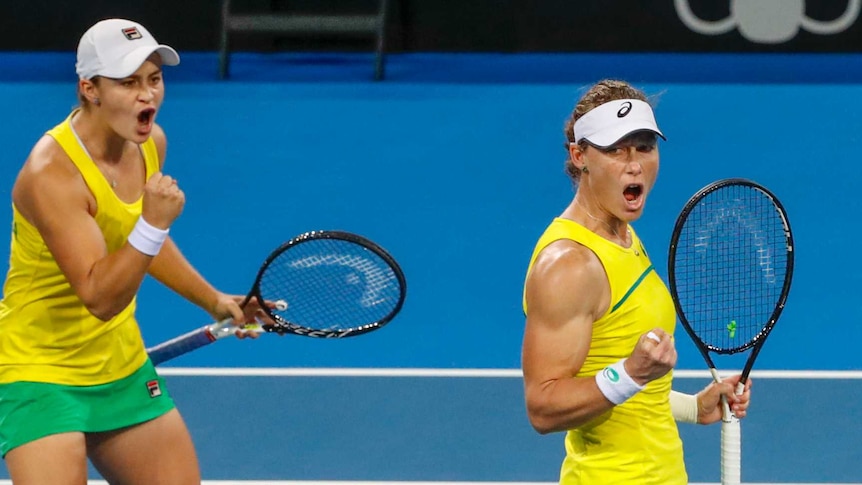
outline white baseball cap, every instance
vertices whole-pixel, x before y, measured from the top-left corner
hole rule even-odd
[[[166,45],[159,44],[146,28],[133,21],[122,19],[107,19],[99,22],[88,29],[81,38],[77,50],[76,71],[80,79],[90,79],[96,76],[102,76],[115,79],[129,76],[135,72],[153,52],[157,52],[161,57],[163,64],[171,66],[179,64],[179,56],[174,49]]]
[[[612,145],[627,135],[639,131],[650,131],[666,139],[662,132],[658,128],[651,106],[642,100],[634,99],[620,99],[608,102],[592,109],[578,119],[574,124],[573,133],[576,144],[585,139],[593,145],[604,148]]]

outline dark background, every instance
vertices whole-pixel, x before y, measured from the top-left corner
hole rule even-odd
[[[858,52],[862,46],[862,29],[857,22],[845,31],[835,35],[815,35],[801,29],[794,38],[779,44],[758,44],[743,37],[736,28],[717,36],[702,35],[689,30],[678,17],[673,0],[654,1],[490,0],[390,0],[387,42],[389,52],[786,52]],[[118,2],[114,0],[90,0],[83,2],[52,0],[5,1],[0,10],[0,50],[73,50],[81,33],[96,21],[108,17],[128,17],[149,27],[156,38],[181,50],[217,50],[221,15],[221,0],[143,0],[135,2]],[[374,11],[378,2],[371,0],[234,0],[232,10],[238,12],[278,12],[353,13]],[[267,35],[237,35],[231,40],[234,50],[266,51],[285,49],[367,49],[368,39],[300,38],[292,39]],[[804,14],[812,19],[827,21],[839,18],[848,7],[849,0],[808,0]],[[691,10],[702,20],[715,21],[730,15],[732,0],[688,0]],[[761,1],[761,5],[791,7],[797,0]]]

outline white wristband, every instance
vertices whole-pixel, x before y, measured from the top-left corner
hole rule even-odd
[[[617,405],[621,404],[640,391],[644,389],[644,386],[638,385],[627,373],[624,366],[626,359],[623,359],[605,368],[595,376],[598,386],[600,390],[608,400]]]
[[[169,230],[156,228],[145,221],[142,215],[137,221],[132,231],[127,238],[128,243],[140,252],[149,256],[156,256],[159,252],[168,235]]]
[[[673,418],[677,421],[687,423],[697,423],[698,415],[698,402],[697,395],[687,394],[671,390],[669,398]]]

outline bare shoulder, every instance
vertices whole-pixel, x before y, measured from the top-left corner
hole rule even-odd
[[[160,165],[163,165],[166,156],[167,144],[167,140],[166,133],[160,125],[154,123],[152,131],[151,136],[156,146],[159,157]]]
[[[561,239],[551,243],[541,251],[537,257],[530,274],[530,278],[536,278],[542,280],[573,282],[583,279],[590,281],[604,275],[604,270],[598,258],[589,248],[569,239]]]
[[[18,182],[30,183],[38,185],[42,183],[50,183],[56,179],[80,178],[80,173],[62,147],[50,135],[44,135],[33,147],[19,174]]]
[[[599,259],[590,249],[572,240],[562,239],[550,244],[540,252],[527,278],[526,287],[526,300],[531,313],[535,310],[543,312],[588,313],[597,316],[603,312],[603,303],[609,299],[609,286],[604,268]]]
[[[13,201],[23,215],[29,219],[37,212],[41,204],[47,199],[53,199],[60,200],[62,204],[80,205],[85,208],[90,201],[88,189],[80,173],[63,149],[51,136],[44,135],[34,146],[20,171],[13,187]]]
[[[162,148],[166,147],[167,142],[166,138],[166,134],[163,128],[158,124],[154,122],[152,130],[151,135],[158,148]]]

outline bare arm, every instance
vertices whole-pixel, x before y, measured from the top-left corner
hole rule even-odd
[[[197,270],[186,259],[172,239],[168,238],[165,242],[159,254],[155,257],[149,270],[151,276],[183,297],[202,308],[217,319],[231,317],[238,318],[242,313],[234,314],[221,308],[221,300],[227,296],[217,290],[201,276]],[[233,302],[237,299],[228,296]]]
[[[536,261],[526,283],[526,299],[528,311],[522,349],[522,363],[528,416],[533,427],[541,433],[567,430],[580,426],[611,408],[613,404],[605,398],[592,377],[574,377],[583,365],[589,350],[592,333],[592,324],[608,306],[610,292],[605,274],[598,259],[587,249],[570,241],[557,241],[545,249]]]
[[[604,269],[597,257],[585,247],[571,241],[562,240],[551,244],[541,253],[527,279],[526,296],[528,311],[522,350],[522,356],[527,414],[533,426],[540,434],[577,428],[612,408],[614,404],[601,392],[594,377],[574,377],[584,364],[590,347],[593,323],[605,313],[610,303],[610,289]],[[676,362],[676,354],[671,338],[662,338],[659,344],[643,334],[626,363],[626,371],[640,386],[667,373]],[[661,336],[666,335],[659,329],[654,329]]]
[[[241,297],[237,295],[228,295],[217,290],[197,271],[181,252],[170,236],[163,245],[159,253],[153,260],[149,268],[150,275],[163,284],[181,296],[205,310],[216,319],[232,318],[239,323],[252,321],[255,315],[259,315],[256,304],[250,305],[245,312],[240,308],[238,304]],[[154,125],[152,136],[157,148],[161,167],[163,167],[166,154],[167,142],[165,133],[158,125]]]
[[[106,322],[129,304],[137,292],[149,265],[151,258],[126,245],[116,252],[109,254],[100,229],[94,219],[95,201],[81,175],[53,139],[46,136],[37,143],[20,172],[13,189],[13,203],[25,218],[36,227],[73,289],[92,314]]]

